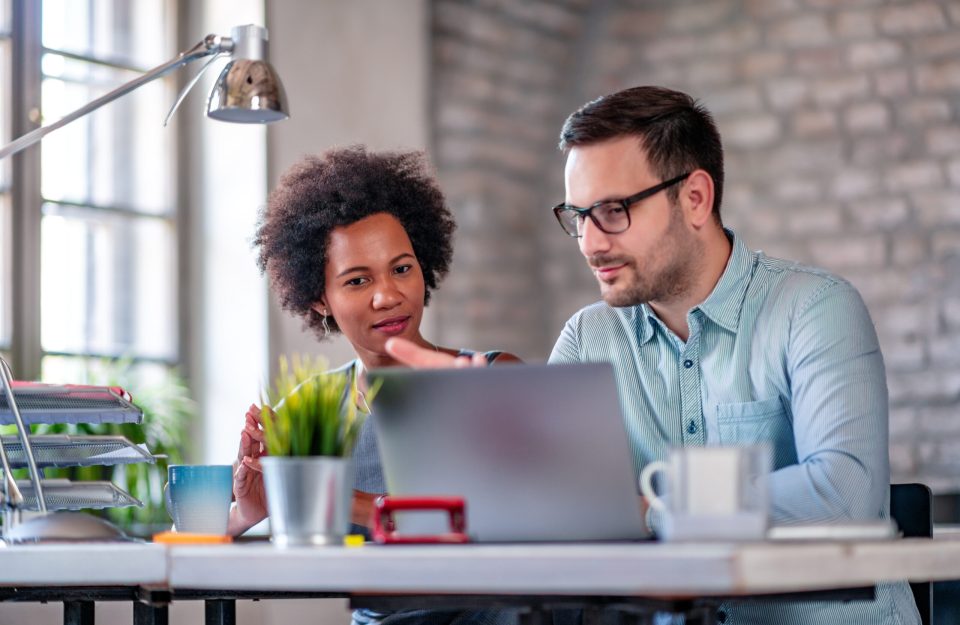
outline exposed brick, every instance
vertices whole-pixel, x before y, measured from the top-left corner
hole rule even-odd
[[[889,454],[890,470],[892,475],[903,474],[910,474],[917,470],[917,463],[915,449],[913,443],[895,443],[891,442],[889,446]]]
[[[837,12],[831,19],[832,30],[836,36],[842,39],[849,39],[874,36],[876,29],[874,13],[869,10],[843,10]]]
[[[870,102],[862,104],[858,104],[848,107],[844,114],[844,122],[849,131],[854,134],[882,131],[889,127],[891,115],[888,108],[880,102]]]
[[[828,9],[832,10],[840,8],[865,7],[874,6],[882,4],[885,0],[804,0],[807,6],[819,9]]]
[[[779,201],[788,202],[810,202],[818,200],[822,197],[822,192],[821,185],[816,180],[809,178],[788,178],[788,179],[777,181],[772,187],[772,193],[774,198]],[[748,188],[746,193],[752,193],[752,189]]]
[[[928,130],[926,134],[926,141],[929,151],[933,154],[939,155],[960,153],[960,128],[952,127],[941,127]]]
[[[853,142],[851,157],[852,162],[858,166],[867,165],[875,165],[902,159],[908,154],[911,146],[910,136],[903,133],[888,132],[879,136],[862,138]]]
[[[741,76],[748,80],[780,75],[787,64],[787,55],[779,51],[762,50],[748,53],[740,60],[739,71]]]
[[[887,337],[907,337],[911,340],[926,335],[935,320],[935,313],[933,309],[925,304],[902,304],[885,307],[881,310],[872,312],[879,333]]]
[[[951,3],[946,6],[948,6],[948,10],[952,23],[956,25],[960,25],[960,4]]]
[[[947,26],[947,20],[942,9],[938,4],[931,2],[909,2],[899,6],[881,9],[878,16],[879,31],[883,33],[895,35],[908,34],[920,34],[941,31]]]
[[[810,242],[810,248],[816,263],[831,269],[839,270],[852,267],[878,267],[884,264],[886,253],[886,248],[884,237],[880,235],[850,235],[839,238],[819,238]]]
[[[772,144],[780,137],[781,133],[779,120],[775,116],[769,115],[756,115],[754,116],[728,119],[720,130],[726,145],[730,147],[743,148],[754,148]]]
[[[891,440],[904,441],[913,440],[917,429],[918,411],[916,407],[909,406],[901,407],[891,408],[889,414],[889,435]],[[883,350],[885,362],[887,359],[887,350],[885,346]]]
[[[950,60],[930,63],[917,66],[915,72],[915,81],[918,91],[922,93],[933,93],[954,92],[960,89],[960,60]]]
[[[828,74],[835,74],[845,69],[847,64],[846,55],[843,49],[839,47],[828,47],[824,48],[806,49],[795,51],[792,56],[792,66],[797,74],[816,77]]]
[[[838,128],[837,114],[830,110],[818,109],[816,110],[805,110],[796,112],[791,119],[791,129],[794,135],[804,138],[808,137],[829,136],[834,134]]]
[[[648,43],[644,47],[644,59],[651,64],[676,61],[691,58],[697,58],[701,55],[699,42],[696,36],[688,35],[659,38]]]
[[[960,297],[946,297],[941,303],[941,317],[947,330],[956,331],[960,330]]]
[[[896,111],[899,123],[906,126],[922,126],[937,122],[947,122],[951,116],[950,102],[945,98],[926,97],[928,98],[916,98],[900,104]]]
[[[894,192],[935,188],[942,184],[943,176],[940,166],[934,162],[921,161],[901,164],[890,168],[885,172],[884,179],[885,186],[889,191]]]
[[[909,211],[906,201],[898,198],[883,197],[874,199],[854,202],[850,204],[850,213],[854,221],[862,227],[869,230],[880,229],[890,229],[905,223],[909,216]]]
[[[911,198],[921,222],[925,225],[937,227],[947,225],[960,225],[960,191],[926,191],[912,194]]]
[[[832,42],[832,37],[826,17],[822,14],[816,13],[807,13],[777,21],[771,24],[767,31],[767,43],[773,46],[784,46],[792,48],[800,48],[821,46]]]
[[[874,196],[880,185],[879,173],[872,169],[848,169],[840,169],[834,176],[831,186],[831,196],[843,200]]]
[[[523,2],[515,2],[511,0],[480,0],[477,4],[494,8],[506,15],[524,22],[534,27],[545,29],[564,36],[575,36],[580,30],[583,17],[577,12],[558,4],[541,0],[527,0]]]
[[[863,297],[871,306],[871,310],[876,311],[878,306],[884,306],[894,303],[899,303],[903,298],[915,296],[917,289],[912,279],[911,267],[904,268],[868,268],[847,270],[843,275],[859,290]]]
[[[842,212],[838,205],[827,205],[811,206],[788,210],[786,218],[788,232],[794,235],[802,236],[814,234],[827,234],[836,232],[842,227]]]
[[[719,23],[729,22],[729,18],[734,16],[738,8],[731,0],[705,0],[692,5],[679,5],[668,13],[665,24],[668,29],[675,32],[686,32],[708,30],[714,27]]]
[[[899,69],[891,70],[880,70],[876,72],[873,79],[876,91],[878,95],[889,98],[905,96],[910,94],[912,89],[910,75],[907,70]]]
[[[813,87],[813,98],[819,104],[826,106],[832,106],[845,103],[866,96],[870,90],[869,79],[864,75],[860,74],[816,80]]]
[[[736,72],[736,66],[728,60],[714,60],[710,58],[706,58],[693,61],[686,65],[682,75],[689,84],[695,85],[699,88],[716,85],[727,85],[732,82]]]
[[[951,231],[937,231],[932,234],[931,243],[932,251],[934,259],[941,259],[947,257],[960,257],[960,231]]]
[[[854,44],[849,48],[847,58],[851,67],[862,69],[872,68],[897,63],[903,56],[903,46],[895,41],[878,39]]]
[[[616,39],[625,39],[634,42],[641,38],[648,38],[652,35],[662,35],[669,12],[664,10],[646,8],[616,7],[603,18],[604,26],[603,30],[608,37]]]
[[[950,162],[947,167],[948,174],[950,181],[951,185],[955,187],[960,187],[960,159],[957,159]]]
[[[951,334],[953,335],[931,337],[929,346],[931,365],[937,366],[960,367],[960,334]],[[953,410],[954,418],[959,429],[960,427],[960,411]]]
[[[954,30],[946,34],[938,35],[929,35],[912,39],[909,44],[912,56],[922,58],[928,60],[957,58],[960,53],[960,38]]]
[[[960,397],[960,373],[937,370],[920,372],[902,373],[893,372],[887,377],[891,403],[899,405],[911,402],[921,403],[926,402],[957,402]]]
[[[806,102],[810,96],[811,86],[809,81],[796,78],[786,78],[784,79],[772,80],[767,83],[766,88],[767,97],[774,109],[781,111],[797,108]]]
[[[752,113],[761,111],[763,107],[762,95],[757,87],[752,85],[746,85],[737,87],[712,90],[702,98],[703,103],[717,118],[732,113]]]
[[[899,233],[893,238],[891,251],[894,265],[901,266],[911,266],[919,263],[925,260],[929,257],[929,246],[925,236],[921,235],[910,235]]]
[[[752,18],[761,18],[759,19],[774,17],[786,14],[794,13],[800,6],[799,0],[745,0],[744,6],[744,10],[747,15]]]
[[[843,143],[832,138],[828,140],[820,139],[816,140],[796,141],[777,145],[766,154],[759,154],[759,159],[755,166],[769,175],[781,175],[785,171],[793,172],[794,174],[813,171],[820,172],[837,168],[845,164],[844,147]]]

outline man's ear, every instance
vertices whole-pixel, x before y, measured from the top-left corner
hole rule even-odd
[[[714,184],[711,176],[705,170],[697,169],[682,183],[679,195],[679,201],[689,222],[693,227],[698,229],[702,227],[713,219]]]

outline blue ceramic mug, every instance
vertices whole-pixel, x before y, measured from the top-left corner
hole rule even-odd
[[[173,520],[176,531],[184,532],[222,535],[226,533],[232,496],[232,467],[228,465],[170,465],[168,469],[168,482],[164,489],[167,510]]]

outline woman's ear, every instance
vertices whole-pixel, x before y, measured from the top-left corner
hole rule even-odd
[[[315,312],[325,317],[330,315],[330,312],[327,306],[325,301],[321,299],[314,303],[311,307]]]
[[[713,208],[714,186],[711,176],[705,170],[699,169],[691,173],[688,179],[682,183],[683,187],[680,192],[680,201],[685,210],[690,223],[697,228],[701,227],[713,218],[712,212]]]

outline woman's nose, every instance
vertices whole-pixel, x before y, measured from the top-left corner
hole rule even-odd
[[[402,297],[399,291],[392,282],[388,281],[383,283],[374,293],[372,304],[375,309],[386,309],[394,307],[401,301]]]

